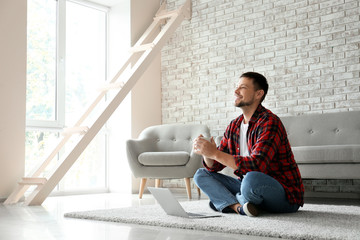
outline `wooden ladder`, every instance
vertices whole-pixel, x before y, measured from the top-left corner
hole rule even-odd
[[[166,0],[162,3],[154,18],[152,23],[137,42],[131,49],[129,58],[114,77],[114,78],[105,85],[96,99],[88,108],[72,128],[64,129],[62,138],[59,143],[42,164],[33,171],[28,177],[24,177],[3,204],[12,204],[16,203],[22,198],[29,187],[33,185],[37,186],[30,195],[26,197],[24,205],[41,205],[48,196],[97,134],[130,91],[138,80],[149,66],[176,29],[184,19],[191,19],[191,0],[186,0],[184,5],[173,11],[166,11]],[[75,133],[79,133],[83,135],[79,141],[64,159],[58,163],[54,170],[48,178],[39,177],[53,159]],[[91,126],[82,126],[83,123],[93,111],[96,106],[103,100],[107,92],[112,89],[117,90],[117,94],[107,103],[105,107]]]

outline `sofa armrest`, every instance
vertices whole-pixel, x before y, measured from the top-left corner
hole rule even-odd
[[[149,139],[140,139],[138,140],[132,139],[126,141],[126,151],[129,164],[130,165],[136,165],[140,166],[140,164],[138,161],[138,157],[141,153],[146,152],[152,151],[154,144],[153,140]]]

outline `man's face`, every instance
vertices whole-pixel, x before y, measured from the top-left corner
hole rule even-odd
[[[235,97],[235,101],[234,106],[242,108],[240,107],[252,106],[256,101],[256,92],[255,88],[253,84],[253,80],[249,78],[243,77],[239,80],[238,86],[236,88],[234,93]]]

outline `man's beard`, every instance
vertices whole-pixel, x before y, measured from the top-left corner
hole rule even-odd
[[[250,106],[254,103],[254,100],[252,100],[247,102],[243,101],[241,101],[238,103],[233,104],[236,106],[234,107],[239,107],[239,108],[243,107]]]

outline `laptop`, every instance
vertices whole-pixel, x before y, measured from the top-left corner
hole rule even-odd
[[[177,216],[187,218],[203,218],[218,217],[222,216],[220,214],[198,213],[194,213],[186,212],[175,197],[174,196],[169,189],[165,188],[158,188],[148,187],[148,188],[151,193],[155,198],[163,209],[167,214],[173,216]]]

